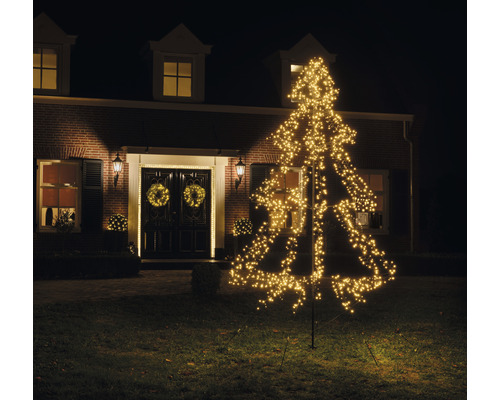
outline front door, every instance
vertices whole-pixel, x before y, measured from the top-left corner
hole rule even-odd
[[[141,253],[143,258],[175,258],[210,258],[211,170],[172,169],[164,168],[142,168],[141,205]]]

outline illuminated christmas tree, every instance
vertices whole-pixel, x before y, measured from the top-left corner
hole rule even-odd
[[[252,196],[258,207],[264,207],[269,213],[269,222],[264,222],[259,228],[252,244],[244,248],[232,264],[230,283],[237,285],[250,285],[267,290],[267,298],[260,301],[265,305],[280,297],[286,291],[295,291],[299,297],[292,308],[296,309],[304,303],[307,297],[308,288],[313,288],[313,301],[322,297],[317,284],[324,274],[325,239],[323,229],[323,216],[330,207],[346,233],[353,248],[359,251],[359,260],[372,274],[361,278],[342,277],[338,275],[331,277],[333,290],[345,309],[354,312],[353,306],[359,302],[365,302],[365,293],[376,289],[394,277],[396,267],[394,263],[384,258],[385,253],[377,249],[375,240],[356,225],[357,212],[375,212],[375,197],[365,181],[358,175],[344,146],[355,143],[356,132],[346,125],[334,110],[334,105],[338,92],[322,58],[314,58],[303,69],[289,96],[299,106],[270,138],[280,151],[277,167],[270,176]],[[277,273],[267,272],[258,267],[283,229],[283,221],[295,210],[299,220],[288,232],[286,243],[286,257],[281,260],[281,270]],[[298,237],[305,227],[307,210],[310,210],[311,226],[312,270],[310,276],[304,277],[293,276],[291,267],[297,256]],[[349,197],[334,205],[327,204],[326,178],[324,172],[327,162],[331,162],[335,171],[340,177]],[[297,162],[299,154],[304,155],[301,167],[302,180],[299,187],[286,189],[286,195],[277,195],[285,176]],[[311,183],[310,198],[304,195],[304,188]]]

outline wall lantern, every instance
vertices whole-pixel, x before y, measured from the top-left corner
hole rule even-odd
[[[240,155],[239,162],[235,165],[236,169],[236,172],[238,177],[239,178],[235,180],[235,188],[237,189],[241,182],[245,172],[245,168],[246,166],[242,161],[242,160]]]
[[[119,174],[121,173],[123,166],[123,161],[120,159],[119,154],[118,152],[116,157],[113,161],[113,169],[115,174],[114,181],[114,187],[118,186],[117,185]]]

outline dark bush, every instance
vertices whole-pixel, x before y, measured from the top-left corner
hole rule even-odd
[[[220,287],[221,277],[221,271],[218,265],[214,263],[205,263],[203,264],[197,264],[193,266],[191,283],[192,287],[192,292],[195,296],[206,297],[214,297]]]
[[[134,276],[138,274],[140,270],[141,262],[139,257],[126,253],[118,254],[73,254],[39,255],[34,256],[33,261],[33,271],[34,279],[62,279],[85,278],[113,278],[130,276]]]

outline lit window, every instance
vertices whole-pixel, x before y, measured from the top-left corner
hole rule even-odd
[[[356,223],[363,228],[386,230],[388,221],[387,211],[388,181],[388,175],[386,171],[374,171],[370,172],[365,170],[366,171],[359,171],[360,175],[372,191],[376,197],[375,202],[376,204],[374,212],[358,212],[357,214]]]
[[[184,59],[179,59],[175,60],[170,58],[166,58],[163,64],[163,96],[188,97],[192,97],[192,61]]]
[[[79,163],[70,161],[49,160],[51,161],[39,161],[38,165],[39,175],[39,190],[38,215],[40,230],[55,231],[54,227],[58,217],[65,213],[69,213],[70,217],[74,222],[74,230],[78,230],[80,223],[80,194],[81,182]]]
[[[303,70],[304,66],[305,65],[299,64],[291,64],[290,66],[291,86],[292,88],[295,83],[298,77]],[[294,99],[290,100],[293,102],[297,102],[297,100],[292,100]]]
[[[292,168],[285,174],[280,174],[282,177],[279,185],[273,194],[273,198],[284,203],[287,201],[287,197],[292,190],[301,189],[301,180],[302,176],[300,168]],[[277,225],[284,229],[284,233],[297,229],[302,230],[301,223],[302,212],[297,205],[292,200],[287,203],[292,206],[291,210],[287,212],[286,220],[282,221],[278,221]],[[271,173],[271,177],[273,177],[275,173],[280,173],[272,170]],[[300,195],[302,199],[303,194],[301,190]]]
[[[56,49],[48,48],[34,48],[33,53],[33,89],[42,89],[57,90],[57,53]]]

